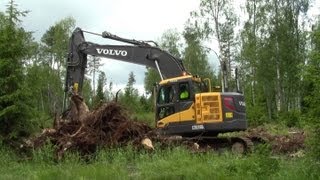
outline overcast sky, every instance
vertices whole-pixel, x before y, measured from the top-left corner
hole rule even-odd
[[[53,25],[60,20],[71,15],[76,21],[76,26],[89,31],[100,33],[104,31],[108,31],[121,37],[140,40],[152,40],[157,41],[165,30],[174,28],[182,32],[185,23],[189,16],[191,11],[198,9],[200,0],[15,0],[18,5],[18,9],[23,10],[30,10],[27,17],[23,18],[23,26],[26,30],[34,32],[34,36],[38,41],[49,27]],[[136,76],[137,84],[137,89],[143,89],[143,83],[145,67],[113,60],[104,59],[103,62],[105,64],[102,69],[106,74],[109,82],[111,80],[118,88],[122,88],[127,83],[129,71],[133,71]],[[320,0],[315,0],[316,4],[311,15],[319,14]],[[86,36],[86,40],[98,43],[102,43],[106,40]],[[0,10],[4,11],[9,0],[0,0]],[[213,45],[210,47],[217,51],[217,47]],[[210,61],[216,61],[215,59]],[[240,2],[237,0],[236,3]]]
[[[27,17],[23,18],[23,26],[29,31],[33,31],[35,39],[39,40],[49,27],[53,25],[58,21],[68,16],[72,16],[76,21],[76,26],[89,31],[100,33],[104,31],[108,31],[121,37],[140,40],[158,40],[164,31],[171,28],[175,28],[181,32],[185,22],[188,18],[191,11],[196,10],[199,4],[200,0],[110,0],[16,0],[19,10],[30,10]],[[106,72],[107,78],[112,80],[114,84],[120,86],[127,83],[129,71],[133,71],[136,76],[137,84],[139,89],[143,88],[143,83],[145,67],[113,60],[106,60],[102,61],[105,65],[102,69]],[[100,40],[91,36],[86,36],[86,40],[101,43],[106,41]],[[4,10],[8,0],[0,0],[0,10]]]

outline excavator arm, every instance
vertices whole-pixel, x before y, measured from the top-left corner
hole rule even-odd
[[[160,49],[145,42],[127,39],[116,36],[109,33],[105,32],[101,35],[100,34],[92,33],[93,34],[102,36],[102,37],[122,42],[132,44],[130,45],[102,45],[86,41],[84,37],[84,31],[79,28],[76,28],[73,33],[70,39],[69,50],[67,61],[67,69],[65,85],[65,92],[70,91],[74,93],[81,93],[85,71],[87,64],[87,55],[103,57],[127,62],[146,66],[157,69],[162,79],[177,77],[182,75],[185,71],[184,67],[181,60],[176,58],[167,52]]]

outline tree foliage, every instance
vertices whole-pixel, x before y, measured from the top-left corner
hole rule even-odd
[[[95,96],[95,89],[96,85],[95,84],[96,74],[99,70],[99,66],[100,68],[103,64],[101,62],[101,58],[93,56],[88,56],[87,63],[88,66],[86,70],[87,74],[92,75],[92,80],[93,92],[93,96]]]
[[[27,136],[33,128],[32,121],[31,121],[33,109],[30,103],[30,97],[29,90],[26,86],[25,82],[26,76],[25,78],[23,63],[24,65],[24,60],[30,53],[29,49],[33,40],[30,32],[25,31],[20,24],[20,18],[26,15],[26,11],[21,11],[17,9],[17,5],[11,0],[8,5],[6,13],[0,15],[0,68],[0,141],[8,140],[23,136]]]
[[[43,35],[41,39],[41,43],[37,46],[36,53],[30,60],[27,70],[28,85],[34,98],[35,103],[40,111],[50,116],[61,113],[63,105],[63,98],[64,94],[63,89],[63,85],[65,69],[65,65],[66,57],[68,46],[68,41],[75,23],[75,19],[68,17],[57,22],[46,31]]]
[[[191,23],[185,27],[183,34],[183,35],[186,42],[186,46],[184,50],[184,64],[188,72],[189,72],[194,75],[198,75],[203,78],[209,78],[212,80],[210,81],[215,81],[214,73],[213,68],[209,65],[208,60],[208,51],[202,44],[202,39],[203,35],[199,29],[198,28],[198,27]]]
[[[235,11],[233,7],[232,1],[228,0],[201,0],[200,5],[199,11],[192,12],[192,16],[195,20],[195,27],[200,28],[200,31],[203,35],[203,37],[207,37],[209,38],[214,37],[218,44],[219,52],[220,53],[218,58],[220,62],[222,83],[222,89],[227,91],[235,87],[231,86],[232,79],[231,78],[232,66],[236,60],[235,58],[236,54],[236,39],[234,30],[237,24],[238,19],[236,17]]]
[[[249,18],[245,23],[244,28],[241,34],[241,57],[240,62],[243,76],[242,78],[245,83],[245,91],[248,108],[248,113],[249,117],[255,119],[258,123],[262,116],[266,120],[288,117],[288,114],[295,114],[300,111],[301,107],[302,91],[301,87],[302,81],[301,75],[302,71],[301,65],[306,61],[306,34],[303,26],[304,22],[301,16],[304,16],[309,6],[309,1],[294,1],[274,0],[269,3],[265,1],[248,0],[246,3],[246,8]]]
[[[126,107],[133,112],[140,112],[141,110],[141,108],[139,102],[139,94],[138,89],[134,88],[134,85],[136,82],[135,76],[133,72],[130,72],[129,74],[128,81],[125,88],[124,89],[124,93],[120,95],[119,99],[122,104]]]
[[[93,106],[97,106],[106,101],[105,91],[105,87],[107,82],[107,80],[106,76],[104,72],[100,71],[100,74],[99,74],[97,87],[96,94],[93,101]]]
[[[304,83],[304,87],[306,91],[304,93],[304,108],[308,108],[303,110],[309,113],[314,117],[320,117],[320,110],[318,106],[320,102],[320,75],[319,77],[320,71],[320,22],[320,18],[318,22],[313,26],[313,30],[311,34],[311,37],[312,49],[309,55],[309,58],[304,68],[304,72],[303,77],[305,79]]]
[[[310,138],[309,144],[312,158],[320,162],[320,142],[319,138],[320,134],[320,119],[319,121],[320,113],[319,105],[320,101],[320,75],[319,77],[320,69],[320,16],[317,21],[313,26],[311,34],[311,51],[309,55],[309,58],[304,69],[305,70],[303,76],[304,80],[304,89],[303,110],[307,115],[308,119],[310,120],[309,124],[311,124],[312,130],[312,138]]]
[[[65,65],[66,51],[68,48],[69,42],[69,38],[75,26],[75,21],[72,17],[68,17],[61,20],[54,25],[50,27],[49,28],[42,37],[41,39],[43,51],[45,52],[46,57],[46,61],[51,68],[54,69],[56,68],[59,75],[62,71]]]

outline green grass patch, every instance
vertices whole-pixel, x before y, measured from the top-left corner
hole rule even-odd
[[[291,179],[319,179],[319,164],[306,157],[293,159],[283,156],[273,157],[267,147],[260,147],[253,153],[245,156],[235,155],[228,152],[218,154],[214,152],[200,153],[193,153],[182,147],[175,147],[164,149],[157,148],[154,152],[147,152],[143,150],[137,151],[130,147],[101,150],[91,157],[85,160],[75,153],[67,153],[64,159],[58,162],[54,160],[52,147],[46,146],[45,148],[35,151],[31,160],[21,160],[7,149],[0,149],[0,179]]]
[[[152,112],[147,112],[143,113],[136,113],[133,115],[133,119],[137,119],[138,120],[146,123],[151,127],[155,127],[155,120],[154,113]]]

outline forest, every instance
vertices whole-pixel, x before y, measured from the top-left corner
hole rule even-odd
[[[62,19],[48,27],[40,40],[36,41],[32,32],[22,26],[22,19],[27,16],[29,11],[21,9],[14,0],[9,0],[5,11],[0,13],[0,158],[2,162],[0,170],[0,179],[20,179],[24,177],[28,179],[65,178],[69,179],[113,177],[117,179],[233,179],[237,178],[268,179],[320,179],[320,106],[320,16],[312,18],[308,15],[315,1],[309,0],[246,0],[240,11],[236,10],[233,0],[201,0],[197,10],[190,12],[189,18],[185,20],[184,30],[180,32],[172,27],[159,36],[157,42],[161,48],[182,59],[187,70],[192,74],[210,78],[214,87],[220,86],[231,91],[236,90],[235,71],[237,68],[240,88],[245,97],[246,115],[250,128],[263,127],[274,133],[283,133],[295,128],[304,132],[306,136],[304,149],[299,152],[303,155],[296,157],[289,157],[285,154],[274,154],[268,145],[259,146],[251,153],[243,156],[229,153],[231,152],[195,154],[180,146],[167,148],[151,153],[147,151],[137,152],[131,146],[106,150],[98,150],[90,160],[81,158],[78,153],[68,153],[64,159],[58,162],[52,157],[53,145],[49,143],[40,149],[31,150],[32,158],[21,155],[17,147],[26,139],[40,133],[42,129],[51,127],[55,118],[63,112],[66,66],[66,55],[71,34],[77,26],[76,19],[70,16]],[[160,77],[155,69],[146,68],[144,80],[145,93],[141,95],[135,87],[136,75],[128,70],[128,80],[125,88],[120,91],[117,97],[119,104],[125,106],[132,119],[140,119],[154,128],[153,88],[155,83],[160,81]],[[101,69],[102,63],[101,58],[89,56],[82,94],[90,110],[115,99],[117,89]],[[219,62],[218,67],[213,67],[209,60],[213,53]],[[217,42],[218,52],[213,51],[208,44]],[[228,73],[221,73],[223,68]]]

